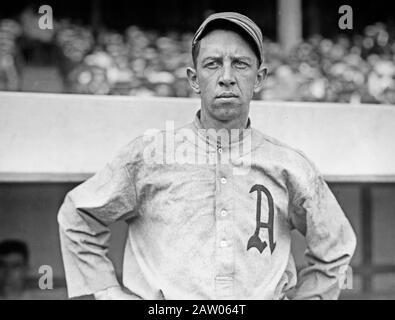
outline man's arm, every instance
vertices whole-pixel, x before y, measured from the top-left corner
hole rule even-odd
[[[74,297],[98,293],[95,298],[110,298],[112,292],[119,293],[120,287],[115,275],[114,267],[108,256],[108,250],[110,234],[109,225],[117,220],[131,217],[134,213],[136,201],[136,193],[132,177],[126,165],[128,154],[124,149],[113,161],[91,178],[68,193],[59,211],[58,218],[62,253],[65,271],[69,297]]]
[[[295,190],[293,197],[291,215],[291,224],[306,237],[307,247],[305,254],[308,265],[299,272],[295,293],[292,299],[337,299],[345,279],[347,269],[355,249],[356,245],[356,236],[349,222],[337,201],[322,177],[312,164],[312,169],[306,181],[298,186],[298,190]]]

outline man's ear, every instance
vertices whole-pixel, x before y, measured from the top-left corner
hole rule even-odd
[[[263,85],[265,80],[267,76],[267,68],[262,64],[259,69],[257,74],[256,81],[254,87],[254,92],[257,93],[263,88]]]
[[[191,87],[196,94],[200,94],[201,92],[198,81],[196,69],[189,67],[187,69],[187,75],[189,83]]]

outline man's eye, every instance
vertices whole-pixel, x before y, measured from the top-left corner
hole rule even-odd
[[[248,67],[248,64],[242,61],[237,61],[233,64],[238,68],[243,69]]]
[[[210,61],[212,62],[208,62],[205,66],[210,69],[214,69],[218,67],[218,63],[215,61]]]

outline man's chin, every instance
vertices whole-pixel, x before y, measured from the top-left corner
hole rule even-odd
[[[215,118],[220,121],[230,121],[239,118],[241,114],[240,110],[219,109],[214,111]]]

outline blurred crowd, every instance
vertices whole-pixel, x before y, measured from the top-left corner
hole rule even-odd
[[[18,23],[13,20],[5,19],[0,21],[0,90],[18,90],[19,88],[18,62],[20,61],[19,56],[19,52],[18,48],[17,41],[22,35],[22,29]]]
[[[55,41],[61,53],[62,73],[66,80],[69,91],[79,93],[110,94],[121,94],[141,96],[169,96],[186,97],[193,96],[187,81],[185,67],[191,63],[191,46],[192,34],[167,33],[162,35],[158,32],[142,30],[135,26],[128,27],[124,34],[104,31],[98,34],[95,41],[93,35],[88,29],[64,23],[57,34]]]
[[[56,60],[65,84],[65,91],[75,93],[151,96],[193,97],[194,95],[187,82],[185,67],[191,65],[191,33],[151,31],[131,26],[122,33],[111,31],[100,31],[97,35],[88,27],[74,24],[66,20],[57,22],[51,41],[56,49]],[[255,99],[299,101],[315,101],[395,104],[395,30],[389,30],[384,24],[379,23],[365,27],[363,34],[351,36],[339,35],[331,40],[318,35],[309,38],[286,54],[275,41],[265,40],[265,61],[269,72],[264,90],[255,96]],[[9,20],[0,22],[0,86],[4,89],[2,78],[4,74],[13,73],[11,65],[16,39],[23,36],[16,22]]]
[[[277,44],[272,42],[266,42],[266,56],[270,74],[261,98],[269,100],[273,99],[307,101],[347,102],[356,103],[374,103],[395,104],[395,36],[389,32],[384,24],[378,23],[377,24],[365,27],[364,34],[351,37],[339,35],[334,39],[327,39],[317,35],[312,37],[293,49],[290,54],[285,55]]]

